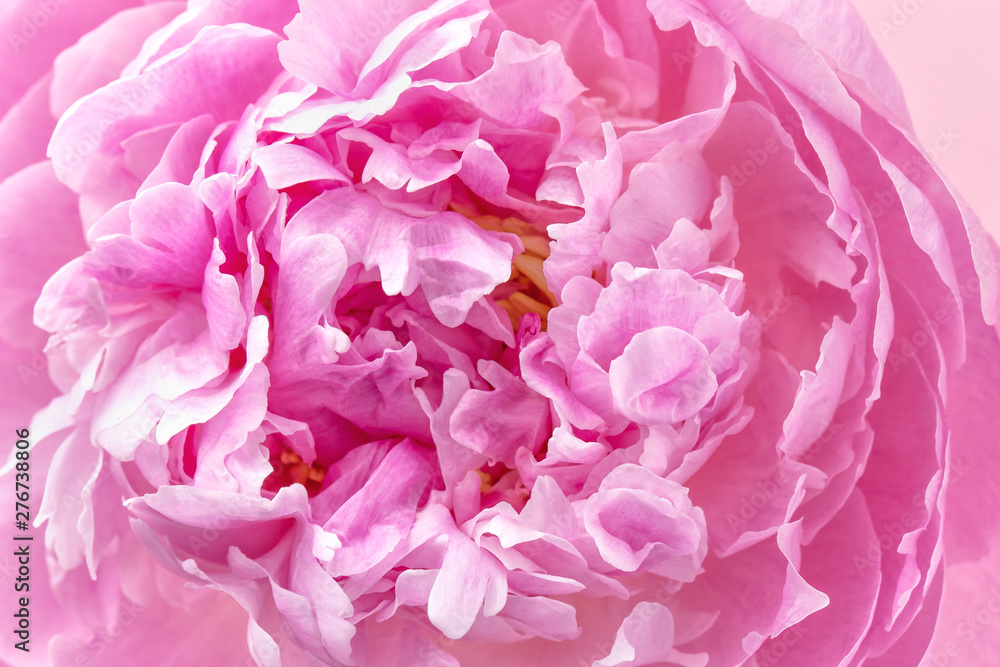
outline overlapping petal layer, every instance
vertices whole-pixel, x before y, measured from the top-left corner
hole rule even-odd
[[[955,604],[991,548],[965,532],[972,494],[954,484],[967,459],[980,468],[995,416],[978,412],[974,386],[999,368],[995,247],[915,143],[897,85],[848,4],[701,0],[325,2],[194,0],[95,8],[99,22],[74,27],[70,7],[30,51],[0,128],[20,149],[2,158],[5,301],[0,367],[32,421],[36,474],[46,478],[39,514],[50,558],[38,598],[59,622],[37,664],[182,662],[192,664],[431,666],[448,665],[914,665],[937,651],[929,630],[943,617],[942,643],[959,634]],[[101,627],[138,607],[120,640]],[[157,632],[178,639],[170,647],[144,640]],[[18,350],[46,347],[29,366]]]

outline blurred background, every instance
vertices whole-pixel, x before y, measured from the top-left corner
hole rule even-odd
[[[950,148],[939,155],[937,163],[978,214],[995,238],[1000,239],[1000,0],[853,0],[901,81],[917,133],[926,148],[940,132],[949,133],[957,139]]]

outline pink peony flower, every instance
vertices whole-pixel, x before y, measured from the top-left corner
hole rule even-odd
[[[3,277],[6,293],[0,360],[11,395],[4,433],[21,429],[31,449],[11,448],[3,488],[30,477],[31,529],[8,526],[5,534],[32,535],[30,633],[0,646],[1,658],[18,665],[680,666],[927,665],[943,654],[974,665],[999,657],[995,636],[940,622],[977,609],[990,536],[976,532],[976,494],[992,471],[1000,352],[995,245],[916,143],[898,85],[848,2],[672,1],[393,0],[384,3],[259,0],[17,2],[3,17],[14,58],[3,65]]]

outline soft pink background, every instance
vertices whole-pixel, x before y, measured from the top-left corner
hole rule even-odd
[[[938,164],[972,206],[995,237],[1000,238],[1000,3],[995,0],[854,0],[902,83],[917,133],[925,146],[929,146],[938,132],[950,130],[959,136],[953,146],[939,156]]]

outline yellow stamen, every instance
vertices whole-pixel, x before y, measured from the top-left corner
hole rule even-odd
[[[539,314],[543,318],[547,316],[551,308],[522,292],[516,292],[507,299],[521,315],[532,312]]]
[[[480,489],[481,493],[485,493],[491,488],[493,481],[490,475],[481,470],[477,470],[475,471],[481,479],[481,487]]]
[[[547,316],[551,307],[534,299],[523,292],[515,292],[506,299],[497,301],[497,304],[501,306],[508,315],[514,328],[517,329],[520,320],[523,315],[529,313],[535,313],[539,315],[541,321],[542,329],[545,329],[547,324]]]
[[[509,217],[502,220],[500,223],[501,230],[510,233],[512,233],[520,237],[538,235],[538,229],[533,225],[519,218]]]
[[[514,266],[536,286],[547,298],[552,306],[557,305],[558,302],[554,294],[548,289],[547,282],[544,276],[543,269],[543,260],[538,257],[526,254],[522,254],[515,258],[514,262]]]
[[[321,483],[325,476],[326,468],[321,466],[305,464],[301,457],[293,451],[285,449],[280,455],[280,461],[285,468],[292,483],[298,483],[306,486],[308,482]]]
[[[474,206],[468,206],[455,202],[451,202],[447,208],[452,211],[464,216],[475,222],[479,212]]]
[[[488,231],[511,233],[519,237],[526,251],[513,259],[511,270],[511,277],[503,294],[510,294],[504,299],[498,299],[497,303],[506,311],[514,329],[518,328],[522,315],[529,313],[539,314],[543,330],[546,326],[548,310],[559,304],[557,298],[548,287],[543,270],[543,261],[549,257],[549,239],[534,225],[516,217],[501,218],[495,215],[482,215],[461,205],[452,204],[450,209],[465,216],[481,228]],[[515,290],[512,294],[508,291],[511,287]]]
[[[489,231],[499,232],[506,231],[503,226],[503,220],[497,216],[493,215],[484,215],[478,217],[472,218],[472,221],[482,228]]]
[[[520,239],[525,248],[526,253],[542,259],[547,259],[550,253],[549,244],[550,242],[548,238],[536,235],[522,235]]]

